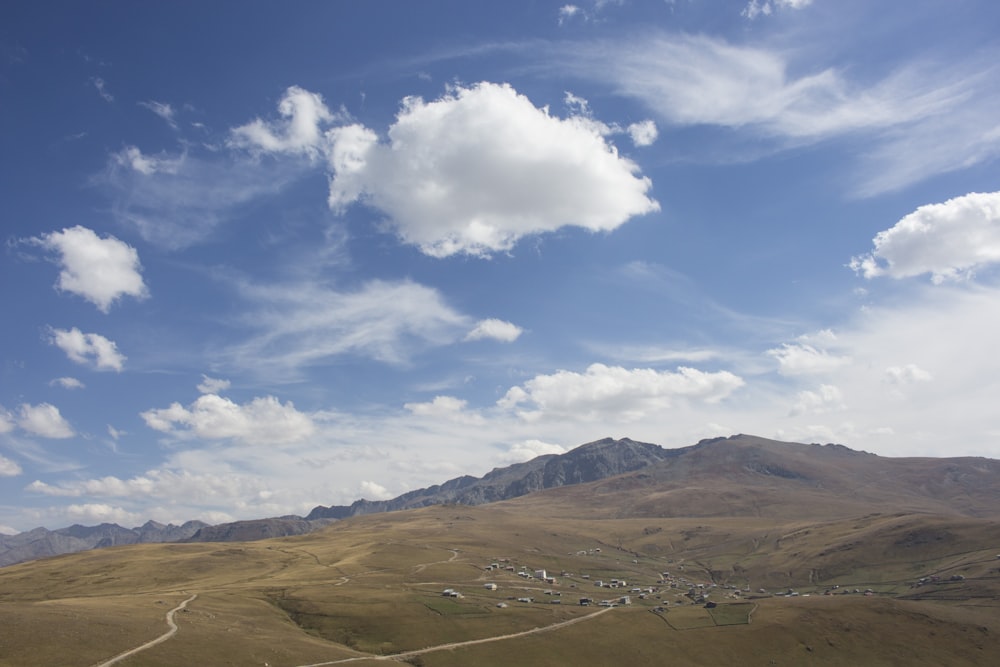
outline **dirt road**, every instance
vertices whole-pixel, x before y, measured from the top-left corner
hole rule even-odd
[[[428,653],[506,640],[559,629],[580,622],[597,617],[612,610],[610,606],[590,614],[554,624],[516,633],[460,642],[444,644],[426,648],[389,655],[368,655],[298,666],[302,667],[327,667],[327,666],[367,660],[390,661],[402,661],[408,658]]]
[[[96,666],[97,667],[109,667],[122,660],[135,654],[159,644],[165,641],[174,635],[179,630],[174,620],[175,613],[185,608],[187,604],[197,598],[196,593],[166,613],[166,620],[169,630],[162,635],[146,643],[122,653]]]

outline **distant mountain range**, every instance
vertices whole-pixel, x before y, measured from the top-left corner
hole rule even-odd
[[[595,518],[701,516],[827,517],[860,515],[874,510],[964,515],[976,517],[1000,515],[1000,461],[982,458],[886,458],[836,445],[809,445],[781,442],[745,435],[705,440],[688,447],[671,449],[632,440],[607,438],[585,444],[561,455],[548,455],[494,470],[480,478],[465,476],[383,501],[359,500],[348,506],[317,506],[305,517],[291,516],[235,522],[213,526],[194,520],[178,526],[150,522],[130,530],[111,523],[93,527],[75,526],[54,531],[40,528],[13,536],[0,535],[0,566],[65,553],[138,542],[214,542],[245,541],[304,534],[349,517],[450,503],[472,505],[518,500],[524,506],[536,502],[563,505],[565,513]]]
[[[156,542],[176,542],[190,538],[209,524],[199,521],[189,521],[180,526],[172,524],[165,525],[154,521],[149,521],[141,527],[128,529],[109,522],[91,527],[76,525],[52,531],[43,528],[39,528],[12,536],[0,535],[0,566],[51,556],[111,546]]]

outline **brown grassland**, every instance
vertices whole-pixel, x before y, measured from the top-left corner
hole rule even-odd
[[[167,631],[165,613],[195,593],[199,596],[175,616],[180,630],[170,639],[116,663],[125,666],[221,665],[299,666],[337,663],[372,665],[391,659],[422,666],[563,665],[983,665],[1000,663],[1000,524],[993,519],[896,513],[821,520],[740,518],[580,518],[534,497],[486,506],[444,506],[352,518],[310,535],[257,542],[143,545],[97,550],[11,566],[0,571],[0,666],[96,666]],[[719,606],[710,610],[684,595],[690,586],[658,583],[664,571],[704,589]],[[614,599],[631,594],[631,604],[610,609],[578,605],[579,598]],[[553,584],[516,574],[520,568],[545,569],[558,580]],[[595,580],[627,580],[627,591],[595,587]],[[630,591],[634,587],[658,589],[643,600]],[[462,593],[460,598],[443,597],[446,587]],[[792,587],[799,597],[779,596]],[[922,577],[938,578],[916,588]],[[493,638],[497,641],[445,646]]]

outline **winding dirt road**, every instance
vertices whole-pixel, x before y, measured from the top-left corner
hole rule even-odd
[[[428,653],[511,639],[554,630],[597,617],[612,610],[610,606],[590,614],[554,624],[516,633],[460,642],[444,644],[390,655],[368,655],[298,666],[301,667],[325,667],[334,665],[367,660],[388,661],[402,661],[408,658]]]
[[[122,660],[161,643],[173,636],[178,631],[178,627],[174,619],[174,615],[179,611],[184,609],[189,603],[197,598],[197,594],[193,594],[192,596],[182,602],[176,607],[170,610],[166,614],[166,620],[169,630],[162,635],[146,643],[122,653],[96,666],[97,667],[109,667]]]

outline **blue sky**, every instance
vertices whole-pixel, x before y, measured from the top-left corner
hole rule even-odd
[[[385,497],[612,435],[675,447],[739,432],[802,442],[835,442],[889,456],[1000,455],[1000,191],[1000,5],[983,0],[880,2],[841,0],[587,2],[5,3],[0,12],[0,214],[3,226],[0,398],[0,531],[85,523],[240,519],[308,512],[311,506]]]

